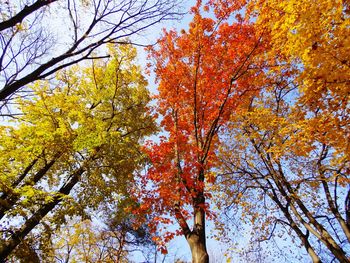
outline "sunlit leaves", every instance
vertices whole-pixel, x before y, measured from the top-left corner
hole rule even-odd
[[[175,217],[183,233],[189,241],[190,235],[201,236],[196,242],[204,242],[204,218],[206,214],[209,218],[213,216],[209,209],[210,205],[204,199],[211,199],[209,185],[215,183],[215,174],[212,170],[215,164],[217,149],[220,143],[219,135],[224,131],[230,116],[235,114],[238,106],[253,96],[264,83],[261,77],[264,65],[257,55],[262,53],[266,47],[266,43],[256,31],[251,23],[240,21],[233,22],[225,17],[213,18],[205,14],[212,9],[220,13],[219,7],[211,3],[203,8],[201,1],[197,1],[197,5],[191,9],[193,20],[189,25],[189,29],[178,32],[172,30],[164,32],[158,47],[150,48],[150,57],[153,61],[154,69],[158,83],[158,90],[156,111],[161,115],[161,126],[166,135],[158,142],[150,144],[146,149],[152,165],[148,170],[147,177],[143,182],[146,186],[141,196],[145,204],[141,208],[156,215],[163,220],[169,217]],[[195,221],[192,233],[186,221],[191,219]],[[163,236],[166,242],[174,236],[170,234]]]
[[[347,172],[349,168],[349,73],[346,64],[348,60],[348,28],[349,21],[348,6],[344,1],[247,1],[247,20],[254,21],[257,30],[263,33],[271,44],[264,54],[269,70],[265,71],[268,83],[262,93],[247,104],[238,115],[231,119],[232,124],[227,131],[231,136],[225,137],[228,147],[220,149],[223,162],[223,177],[228,187],[234,187],[227,192],[227,197],[233,205],[240,204],[239,212],[244,219],[249,218],[250,223],[264,232],[263,237],[271,237],[276,228],[271,226],[274,220],[284,226],[289,225],[306,248],[312,248],[314,242],[322,242],[329,251],[341,261],[347,261],[344,252],[348,243],[341,240],[340,235],[349,240],[348,228],[344,222],[348,216],[347,199],[347,188],[344,183],[348,180]],[[308,250],[312,258],[317,261],[318,256],[328,258],[322,253]],[[303,236],[301,231],[310,231],[314,236]],[[257,222],[255,212],[264,211]],[[329,218],[328,213],[332,213],[335,217]],[[314,219],[328,218],[319,222]],[[277,218],[271,221],[271,215]],[[239,198],[239,192],[244,194]],[[322,234],[316,234],[322,229]],[[269,197],[272,203],[268,202]]]
[[[308,114],[313,132],[321,140],[345,153],[349,152],[347,140],[349,136],[349,81],[350,77],[349,72],[349,27],[350,21],[348,4],[344,1],[330,0],[322,1],[251,1],[251,6],[256,10],[258,27],[271,35],[272,45],[270,55],[280,57],[280,61],[290,66],[295,65],[300,69],[300,74],[295,80],[302,94],[299,100],[302,105],[309,108],[312,113]]]
[[[97,209],[100,205],[115,201],[120,193],[126,193],[132,184],[134,171],[140,168],[145,159],[140,150],[140,144],[145,136],[150,135],[155,129],[154,119],[149,114],[148,103],[150,99],[146,81],[139,67],[134,64],[136,50],[128,44],[119,48],[110,47],[111,59],[106,61],[93,62],[91,66],[84,68],[77,66],[61,73],[54,80],[37,82],[32,87],[33,95],[28,98],[18,99],[17,104],[20,115],[1,128],[1,193],[1,222],[5,235],[1,237],[6,243],[11,241],[11,233],[15,230],[21,231],[16,224],[23,222],[23,226],[27,225],[27,219],[52,203],[51,212],[57,211],[57,219],[65,215],[88,213],[88,209]],[[61,201],[62,207],[56,206]]]

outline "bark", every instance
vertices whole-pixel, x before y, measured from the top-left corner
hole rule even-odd
[[[0,199],[4,205],[3,204],[0,208],[0,219],[2,219],[7,211],[13,208],[13,207],[20,198],[22,196],[13,194],[10,195],[4,194]],[[28,180],[28,181],[24,183],[24,185],[28,185],[32,184],[34,185],[47,173],[57,160],[60,154],[57,154],[52,160],[43,167],[36,172],[32,179],[33,180]],[[19,185],[27,175],[29,171],[25,171],[15,183],[14,181],[13,187],[15,187]],[[35,163],[29,166],[31,169],[32,167]]]
[[[307,251],[311,258],[313,263],[322,263],[322,262],[318,256],[315,252],[310,246],[308,249],[307,247]]]
[[[336,200],[337,198],[335,194],[334,199],[332,198],[331,192],[329,188],[328,181],[325,174],[325,170],[323,166],[322,161],[326,159],[328,155],[328,147],[325,145],[323,145],[322,151],[319,158],[318,163],[317,161],[318,170],[323,188],[329,208],[330,210],[338,221],[344,233],[347,238],[348,242],[350,242],[350,231],[349,226],[341,215],[341,214],[336,204]]]
[[[288,206],[283,206],[283,205],[278,198],[278,196],[272,188],[272,193],[268,193],[268,191],[264,188],[266,187],[261,186],[261,187],[270,197],[278,206],[280,208],[284,215],[287,219],[289,223],[289,225],[294,231],[297,235],[301,241],[307,252],[311,258],[313,263],[319,263],[323,262],[321,260],[310,243],[308,239],[309,235],[309,230],[305,235],[302,231],[298,226],[297,224],[291,215],[288,209]]]
[[[293,212],[298,219],[305,227],[309,231],[317,237],[329,250],[340,262],[350,262],[346,255],[345,251],[340,247],[334,239],[325,228],[322,224],[319,223],[297,195],[295,195],[294,190],[292,186],[285,176],[283,170],[282,166],[280,162],[275,160],[275,161],[278,166],[278,171],[275,170],[272,163],[270,159],[266,159],[267,167],[270,173],[279,189],[281,193],[286,199],[290,206]],[[310,221],[308,222],[303,219],[302,214]],[[297,207],[301,210],[302,216],[298,211]],[[315,229],[312,227],[314,225]],[[284,186],[286,189],[285,191]],[[294,202],[296,205],[295,207]]]
[[[53,54],[51,58],[39,65],[30,61],[25,61],[29,64],[12,73],[16,77],[18,73],[28,66],[38,65],[34,70],[30,71],[18,79],[14,78],[7,79],[4,86],[0,91],[0,101],[5,101],[13,94],[23,87],[32,82],[38,80],[43,79],[53,74],[62,69],[78,63],[84,60],[100,59],[110,57],[108,56],[96,56],[92,55],[96,49],[108,43],[119,44],[126,44],[125,38],[137,34],[163,20],[177,17],[182,14],[173,10],[178,6],[176,0],[172,3],[169,1],[150,1],[146,0],[139,2],[140,5],[134,4],[138,1],[130,0],[119,1],[112,6],[112,1],[104,1],[100,0],[95,3],[93,13],[94,17],[90,24],[86,26],[86,30],[78,27],[80,20],[70,19],[74,24],[73,30],[76,33],[73,44],[67,46],[67,50],[62,53]],[[8,28],[23,20],[23,18],[36,10],[58,0],[38,0],[33,5],[25,7],[24,9],[11,19],[0,24],[0,28]],[[11,65],[15,68],[19,66],[16,62],[15,56]],[[28,51],[34,52],[34,46],[28,46]],[[81,31],[84,31],[78,39],[77,33]],[[106,24],[106,28],[99,27]],[[89,40],[94,39],[94,41]]]
[[[192,232],[190,229],[184,217],[181,212],[179,205],[180,204],[176,204],[174,208],[175,216],[180,226],[188,244],[190,248],[192,256],[192,263],[209,263],[209,256],[207,252],[206,245],[205,222],[205,212],[203,208],[205,203],[205,198],[202,192],[196,199],[195,197],[193,202],[194,214],[194,226]]]
[[[192,256],[192,263],[209,263],[209,257],[206,248],[205,235],[204,238],[201,234],[193,233],[187,238],[187,241],[190,247]]]
[[[194,200],[194,225],[193,230],[190,234],[185,237],[190,247],[192,256],[192,263],[209,263],[209,256],[207,252],[206,245],[205,222],[205,212],[203,208],[205,203],[205,199],[203,193],[199,193],[199,194]]]
[[[274,160],[278,167],[276,170],[269,155],[263,153],[254,139],[250,139],[255,149],[260,156],[260,157],[271,177],[275,183],[280,193],[290,206],[291,210],[300,222],[311,233],[328,248],[329,251],[341,262],[346,262],[350,263],[350,261],[347,257],[345,252],[337,243],[334,239],[325,228],[325,227],[318,222],[312,214],[307,208],[299,197],[296,195],[292,186],[285,176],[282,166],[279,160]],[[304,220],[303,216],[307,219],[308,220]]]
[[[80,177],[85,171],[83,168],[80,168],[71,175],[69,181],[61,187],[58,193],[61,195],[56,195],[52,201],[45,204],[25,222],[23,226],[13,233],[9,239],[0,245],[0,262],[4,262],[6,259],[12,252],[21,242],[40,222],[43,218],[59,204],[62,200],[62,195],[68,195],[72,189],[79,181]]]
[[[14,26],[17,24],[22,22],[24,18],[33,13],[39,9],[49,4],[58,1],[56,0],[39,0],[37,1],[31,5],[27,6],[27,5],[18,13],[14,16],[9,19],[4,21],[0,23],[0,31],[1,31]]]
[[[350,228],[350,190],[349,188],[345,201],[345,205],[346,221],[347,227]]]

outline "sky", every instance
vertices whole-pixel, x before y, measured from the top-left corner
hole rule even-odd
[[[178,20],[171,20],[163,22],[147,30],[140,38],[141,43],[154,43],[161,35],[163,29],[169,30],[174,29],[179,32],[182,29],[187,30],[192,19],[192,15],[188,13]],[[169,243],[168,248],[169,254],[165,256],[164,262],[174,262],[175,259],[180,259],[191,263],[191,253],[188,244],[183,236],[176,237]],[[214,239],[208,238],[207,242],[208,252],[212,259],[215,258],[215,263],[221,263],[226,262],[226,258],[223,256],[224,252],[224,244],[221,244]],[[137,47],[138,53],[138,63],[144,68],[146,68],[147,61],[147,53],[143,47]],[[151,75],[145,74],[149,83],[149,89],[153,95],[157,92],[157,85],[155,82],[155,75],[151,71]],[[196,3],[193,0],[184,2],[182,11],[189,10]],[[213,228],[213,224],[207,221],[207,228],[208,234]],[[137,254],[133,259],[136,262],[140,262],[143,257]],[[178,225],[175,225],[170,228],[177,229]],[[162,255],[158,260],[164,259]]]
[[[155,43],[159,37],[163,28],[169,29],[173,28],[179,31],[182,29],[187,29],[188,25],[191,20],[191,15],[187,14],[182,19],[175,21],[167,21],[154,26],[135,38],[135,43],[146,44]],[[174,262],[174,259],[181,259],[185,261],[191,261],[191,253],[184,237],[180,236],[171,241],[168,246],[169,254],[165,258],[164,262]],[[213,223],[209,222],[207,224],[208,237],[207,244],[208,250],[212,263],[217,263],[226,262],[227,260],[223,253],[228,249],[224,244],[220,243],[209,237],[211,232],[214,228]],[[247,245],[249,237],[249,227],[248,227],[240,233],[238,237],[233,238],[240,242],[240,245],[236,249],[243,248]],[[145,67],[147,63],[147,54],[143,47],[137,47],[138,51],[138,61],[142,67]],[[157,86],[154,82],[154,74],[146,75],[149,82],[149,88],[152,93],[156,93]],[[191,1],[184,1],[184,6],[183,10],[188,10],[196,2],[193,0]],[[136,254],[133,259],[136,262],[142,262],[143,260],[142,256]],[[230,259],[234,262],[240,262],[239,258],[236,256]],[[286,247],[289,241],[285,242]],[[173,228],[177,228],[177,226],[173,226]]]
[[[154,43],[161,35],[163,29],[169,30],[174,29],[179,32],[182,29],[187,30],[192,19],[192,15],[188,13],[181,18],[182,19],[162,22],[146,31],[140,38],[140,43]],[[184,237],[182,236],[176,236],[167,246],[169,253],[165,258],[164,262],[171,263],[176,259],[180,259],[187,262],[191,262],[191,251]],[[229,249],[226,244],[221,243],[210,237],[214,227],[213,223],[207,220],[206,229],[208,234],[207,243],[207,247],[210,258],[210,262],[215,263],[221,263],[228,262],[229,257],[225,257],[224,254]],[[146,68],[147,61],[147,53],[143,47],[137,47],[138,53],[138,63],[144,68]],[[149,83],[148,87],[152,94],[157,93],[157,85],[155,82],[155,76],[153,72],[149,75],[145,74]],[[185,1],[183,10],[189,10],[195,4],[194,0],[189,1]],[[249,240],[245,236],[240,236],[240,244],[244,247]],[[132,258],[137,263],[142,262],[143,258],[141,254],[137,254]],[[176,230],[179,226],[175,225],[173,226],[168,226],[172,229]],[[163,256],[160,256],[157,262],[161,262],[164,258]],[[234,262],[238,262],[238,257],[230,259]],[[157,140],[157,136],[154,136],[153,139]]]
[[[249,225],[242,225],[242,230],[233,234],[231,244],[227,244],[217,241],[211,237],[212,231],[214,231],[215,227],[211,221],[207,220],[206,229],[207,227],[207,248],[211,263],[236,262],[244,262],[239,256],[239,252],[244,250],[249,244],[249,240],[251,233],[251,229]],[[262,244],[260,248],[264,251],[276,251],[279,255],[270,257],[266,254],[264,262],[286,262],[294,263],[299,262],[309,262],[309,259],[302,249],[298,251],[293,251],[296,246],[292,245],[290,238],[284,236],[281,238],[275,238],[268,243]],[[174,29],[179,32],[182,29],[187,29],[192,17],[189,13],[181,19],[176,21],[166,21],[146,31],[144,35],[140,38],[141,42],[152,43],[160,36],[163,28],[168,29]],[[169,253],[165,258],[164,262],[174,262],[175,259],[180,259],[191,263],[191,253],[188,245],[183,235],[175,238],[169,243],[168,248]],[[139,62],[144,68],[147,63],[147,54],[142,47],[138,47],[138,56]],[[155,77],[153,73],[150,75],[146,75],[149,82],[149,88],[152,93],[156,93],[157,85],[154,81]],[[185,1],[185,9],[188,10],[195,4],[195,1]],[[137,255],[132,259],[136,262],[142,262],[142,256]],[[299,257],[288,257],[289,250]],[[176,229],[178,225],[175,225],[169,228]],[[237,243],[235,247],[232,246],[233,243]],[[287,257],[282,257],[284,252]],[[257,258],[255,262],[261,262]],[[161,256],[159,260],[163,259]]]

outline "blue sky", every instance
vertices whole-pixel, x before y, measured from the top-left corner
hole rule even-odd
[[[243,250],[249,245],[250,231],[250,227],[247,225],[243,225],[243,230],[232,235],[232,244],[225,244],[217,241],[210,237],[214,227],[213,222],[207,221],[207,247],[211,260],[209,261],[214,263],[228,262],[243,262],[238,253]],[[267,244],[262,244],[262,249],[271,251],[274,249],[277,251],[282,252],[279,257],[270,257],[266,254],[265,262],[309,262],[308,256],[304,253],[303,249],[295,250],[297,247],[291,244],[290,238],[286,235],[281,238],[276,238]],[[148,30],[140,38],[138,43],[153,43],[160,37],[163,27],[168,30],[173,28],[179,31],[182,29],[187,29],[192,17],[187,13],[181,20],[175,21],[166,21]],[[169,255],[166,256],[164,262],[174,262],[175,259],[180,259],[189,262],[191,261],[191,253],[187,243],[183,235],[175,238],[169,243],[168,247]],[[138,51],[140,64],[145,67],[147,63],[147,55],[143,48],[139,46]],[[296,254],[301,256],[305,260],[300,260],[295,257],[286,258],[282,258],[283,250],[288,255],[288,249],[293,250]],[[157,86],[154,82],[154,74],[151,74],[148,78],[149,84],[149,88],[152,93],[156,93]],[[195,1],[186,1],[185,5],[185,9],[189,10],[191,6],[195,4]],[[136,262],[144,262],[143,257],[139,255],[135,255],[133,259]],[[179,226],[175,225],[170,227],[171,229],[175,229]],[[236,242],[236,247],[231,245]],[[160,263],[164,257],[160,257]],[[228,257],[224,256],[228,252]]]

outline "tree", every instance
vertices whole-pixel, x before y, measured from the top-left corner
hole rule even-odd
[[[2,84],[0,92],[0,99],[4,105],[20,89],[37,80],[45,79],[60,70],[84,60],[90,60],[107,57],[98,49],[108,43],[125,44],[125,38],[138,34],[153,25],[163,20],[175,18],[179,14],[176,10],[177,1],[162,0],[158,1],[132,0],[115,1],[97,0],[90,1],[80,0],[70,0],[66,1],[48,0],[4,1],[0,2],[2,7],[1,12],[2,20],[0,24],[0,43],[1,47],[0,58],[0,80]],[[54,31],[59,25],[61,34]]]
[[[143,138],[155,131],[155,124],[148,111],[149,94],[146,88],[147,83],[140,72],[140,68],[133,63],[137,52],[129,44],[116,48],[110,47],[111,60],[105,61],[93,62],[92,67],[83,68],[75,67],[68,71],[64,71],[58,76],[54,86],[47,81],[36,82],[31,88],[36,92],[32,98],[19,98],[18,102],[22,115],[15,119],[10,125],[1,127],[1,160],[1,179],[0,212],[1,234],[0,259],[4,260],[28,234],[42,222],[44,218],[54,218],[52,224],[60,224],[65,215],[83,214],[87,212],[85,208],[96,209],[103,202],[114,202],[119,193],[126,193],[132,184],[134,171],[145,161],[140,151],[140,144]]]
[[[265,53],[265,57],[276,57],[279,63],[269,72],[274,84],[256,99],[247,104],[241,115],[233,119],[227,148],[222,150],[223,168],[222,180],[226,182],[227,204],[241,204],[242,216],[251,220],[255,230],[260,229],[264,233],[256,239],[270,239],[276,231],[286,229],[293,232],[314,262],[337,260],[341,262],[350,262],[347,253],[349,246],[349,192],[348,188],[349,154],[349,73],[348,69],[349,51],[348,39],[349,29],[349,7],[347,2],[329,1],[288,1],[250,1],[248,8],[254,15],[257,23],[257,29],[271,36],[271,48]]]
[[[155,247],[148,232],[146,225],[135,230],[129,216],[124,214],[122,222],[113,218],[112,223],[109,223],[109,226],[102,227],[92,223],[90,220],[79,221],[71,225],[66,225],[55,235],[54,240],[53,255],[49,257],[45,255],[46,262],[51,262],[59,260],[61,262],[106,262],[130,262],[129,257],[131,253],[137,250],[140,251],[147,247]]]
[[[57,217],[57,212],[53,215],[56,220],[47,216],[41,221],[40,225],[25,238],[11,254],[8,258],[8,262],[101,262],[130,262],[135,252],[141,253],[149,262],[153,261],[154,254],[156,246],[152,239],[146,224],[137,226],[137,217],[124,208],[136,205],[131,199],[127,197],[127,193],[119,193],[120,197],[105,204],[101,204],[98,209],[80,216],[66,216],[62,222],[58,222]],[[98,212],[98,216],[93,214]]]
[[[165,32],[158,49],[151,49],[150,55],[155,61],[155,72],[159,83],[156,110],[162,117],[161,126],[166,135],[160,139],[160,143],[153,143],[146,149],[152,164],[143,180],[143,188],[139,197],[143,201],[139,211],[151,213],[155,216],[154,221],[161,223],[171,223],[174,217],[181,229],[175,232],[185,237],[191,249],[193,262],[210,262],[206,246],[206,236],[205,225],[206,217],[211,215],[206,199],[210,199],[210,193],[206,189],[214,180],[212,169],[219,141],[218,135],[231,115],[242,100],[254,94],[262,65],[254,59],[257,53],[261,52],[264,47],[260,37],[254,30],[251,24],[241,21],[230,23],[226,20],[206,18],[201,15],[202,6],[199,0],[197,5],[192,8],[193,18],[188,31],[182,30],[180,34],[173,31]],[[176,234],[167,231],[159,242],[161,246]],[[188,222],[191,218],[193,222],[192,228]],[[204,9],[209,10],[208,4]]]
[[[298,111],[289,104],[291,88],[285,86],[275,88],[250,104],[249,111],[236,117],[230,128],[230,135],[226,141],[228,145],[222,149],[222,174],[219,178],[222,183],[218,184],[226,195],[222,201],[222,208],[231,203],[232,213],[241,216],[244,221],[253,225],[254,239],[260,241],[268,240],[275,236],[294,233],[311,257],[313,262],[329,261],[328,254],[342,262],[348,262],[346,251],[349,245],[348,236],[349,227],[346,221],[347,206],[343,205],[347,194],[347,180],[346,173],[348,162],[342,162],[343,156],[335,151],[331,146],[315,140],[311,133],[309,120],[303,118]],[[323,244],[320,251],[318,242]],[[238,208],[241,212],[237,213]]]
[[[348,96],[350,92],[349,85],[349,51],[350,47],[348,41],[350,17],[350,7],[348,1],[324,0],[316,3],[312,1],[291,1],[287,3],[283,1],[251,1],[251,6],[257,18],[258,27],[263,31],[271,35],[271,48],[268,56],[275,56],[288,67],[298,67],[300,73],[295,80],[299,87],[301,95],[300,102],[305,104],[313,112],[318,112],[312,116],[314,127],[321,127],[313,130],[322,142],[323,131],[330,131],[325,134],[325,140],[343,153],[348,159],[349,147],[348,141],[349,135],[347,127],[349,120]],[[269,10],[277,10],[278,12],[269,12]],[[331,138],[330,134],[337,137]]]

